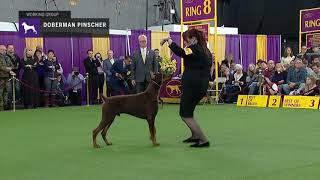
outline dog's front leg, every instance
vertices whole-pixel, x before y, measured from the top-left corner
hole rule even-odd
[[[148,119],[150,120],[146,120],[148,121],[149,129],[151,140],[153,144],[154,147],[156,147],[160,145],[161,144],[157,143],[156,136],[156,129],[154,123],[154,119]]]

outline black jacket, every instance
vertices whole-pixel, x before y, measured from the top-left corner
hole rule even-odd
[[[97,67],[101,66],[101,65],[98,60],[93,59],[89,60],[91,59],[89,57],[85,59],[84,62],[84,66],[87,74],[88,73],[89,73],[89,77],[96,76],[98,76],[98,72]]]

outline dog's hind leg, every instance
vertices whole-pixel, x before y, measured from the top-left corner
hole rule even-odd
[[[156,147],[160,145],[161,144],[157,143],[156,136],[156,129],[154,123],[154,117],[153,119],[149,119],[146,121],[148,121],[150,136],[151,136],[151,140],[153,144],[154,147]]]
[[[109,141],[108,141],[106,137],[108,129],[109,129],[113,122],[115,117],[115,116],[114,114],[111,118],[110,116],[110,120],[107,121],[107,125],[103,130],[101,133],[101,135],[106,144],[107,145],[111,145],[113,144]]]
[[[97,144],[96,139],[97,136],[99,132],[103,130],[107,125],[107,122],[104,116],[103,115],[102,119],[97,128],[94,129],[92,133],[93,134],[92,138],[93,136],[93,147],[95,148],[99,148],[101,147]]]

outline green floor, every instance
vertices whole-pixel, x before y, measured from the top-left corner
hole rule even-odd
[[[211,141],[212,146],[208,149],[193,149],[179,142],[190,134],[178,117],[178,105],[165,105],[164,109],[160,109],[157,119],[157,131],[161,147],[153,148],[150,141],[146,122],[126,115],[117,118],[110,131],[109,136],[114,145],[108,147],[103,144],[100,135],[98,141],[103,147],[97,150],[92,148],[91,137],[91,132],[100,120],[100,107],[74,107],[55,109],[49,109],[27,110],[14,112],[0,112],[0,180],[93,180],[97,179],[114,180],[214,180],[232,179],[305,180],[320,179],[320,111],[308,110],[238,108],[232,105],[212,106],[199,106],[196,113],[201,125]]]

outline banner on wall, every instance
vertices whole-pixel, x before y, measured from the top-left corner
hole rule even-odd
[[[320,8],[315,8],[313,9],[309,9],[301,10],[300,13],[300,20],[301,18],[300,24],[301,22],[300,28],[301,26],[300,32],[303,33],[316,32],[320,31]]]
[[[182,9],[182,23],[198,22],[203,21],[207,21],[214,20],[215,0],[180,0]]]
[[[314,33],[312,34],[307,34],[306,37],[306,44],[307,48],[311,48],[315,46],[320,46],[320,33]]]
[[[208,23],[205,24],[201,24],[191,25],[188,26],[188,29],[196,29],[204,32],[205,38],[208,43],[209,34],[210,24]]]

